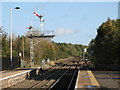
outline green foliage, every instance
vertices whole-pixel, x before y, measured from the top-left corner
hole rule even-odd
[[[42,59],[47,59],[49,58],[51,60],[56,60],[66,58],[74,55],[78,56],[82,56],[82,51],[84,47],[83,45],[74,44],[68,43],[69,44],[65,43],[58,43],[52,42],[48,40],[40,39],[37,39],[38,42],[40,40],[40,42],[34,46],[34,56],[35,64],[38,64],[39,65]],[[20,55],[18,54],[23,52],[23,46],[24,48],[24,57],[25,55],[24,59],[22,55],[22,58],[26,61],[27,61],[28,64],[30,61],[30,42],[29,38],[26,37],[28,36],[17,36],[19,37],[15,37],[13,40],[13,57],[19,56]],[[8,41],[6,37],[4,38],[3,39],[3,52],[2,52],[4,57],[9,56],[10,54],[10,46],[9,39]],[[34,40],[34,44],[35,42],[37,40]]]
[[[7,57],[10,56],[10,50],[9,45],[10,41],[6,39],[8,38],[6,36],[2,36],[2,43],[1,41],[2,45],[2,55],[3,57]]]
[[[91,41],[89,45],[89,51],[91,60],[94,61],[95,64],[99,63],[100,64],[117,64],[118,62],[119,57],[118,59],[119,53],[118,55],[119,49],[118,51],[120,44],[120,22],[119,18],[118,20],[110,20],[108,17],[108,20],[100,26],[97,30],[97,35],[94,40]]]

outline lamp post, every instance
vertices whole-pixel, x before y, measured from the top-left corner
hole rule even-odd
[[[12,8],[10,8],[10,58],[11,64],[10,69],[14,68],[13,67],[12,62]],[[16,9],[20,9],[20,7],[15,7],[17,8],[13,8]]]

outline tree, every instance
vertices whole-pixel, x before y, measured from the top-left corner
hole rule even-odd
[[[10,56],[10,48],[9,45],[10,47],[10,42],[11,41],[7,40],[7,36],[4,36],[3,34],[2,39],[2,55],[3,57],[7,57]]]
[[[93,60],[94,57],[94,61],[97,65],[97,63],[101,64],[99,63],[104,64],[117,64],[118,62],[118,53],[119,41],[118,41],[120,36],[120,32],[119,32],[118,28],[120,25],[119,20],[110,20],[110,18],[108,18],[108,20],[106,22],[99,26],[99,28],[97,30],[97,35],[94,40],[94,41],[92,40],[89,45],[89,50],[93,51],[93,54],[91,56]]]

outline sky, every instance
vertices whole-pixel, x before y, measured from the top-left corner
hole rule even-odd
[[[12,23],[13,33],[16,35],[25,35],[28,30],[29,32],[29,30],[25,28],[30,26],[30,18],[32,21],[32,25],[34,28],[41,29],[40,25],[39,18],[34,15],[33,12],[35,12],[43,15],[45,20],[44,31],[55,31],[55,35],[56,35],[53,41],[58,42],[63,42],[68,43],[79,44],[88,45],[93,37],[94,39],[97,34],[97,29],[102,23],[106,21],[108,17],[111,19],[117,19],[118,17],[118,2],[2,2],[2,25],[5,30],[9,35],[10,31],[10,8],[12,8]],[[17,6],[18,6],[22,9],[18,10],[13,9]]]

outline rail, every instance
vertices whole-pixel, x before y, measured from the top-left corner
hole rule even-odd
[[[57,69],[58,68],[61,68],[59,70],[54,72],[53,74],[45,78],[41,81],[35,84],[28,89],[29,90],[36,88],[39,88],[37,87],[42,88],[44,87],[42,86],[44,86],[48,83],[50,82],[46,80],[56,75],[58,75],[58,72],[59,72],[64,68],[66,67],[62,65],[61,67],[61,65],[58,67],[57,65]],[[66,63],[68,64],[72,63],[70,62]],[[72,66],[69,66],[69,70],[70,68]],[[46,83],[43,85],[41,84]]]
[[[66,89],[66,86],[67,86],[67,90],[69,90],[71,86],[74,79],[75,79],[75,76],[77,73],[76,74],[77,70],[77,66],[75,66],[75,69],[73,69],[70,67],[58,80],[52,85],[47,89],[50,90],[55,90],[53,89],[59,88],[60,84],[61,85],[61,90],[62,89]],[[63,84],[59,82],[64,82],[66,80],[64,79],[67,75],[71,75],[72,76],[72,80],[71,78],[70,81],[69,85],[67,81],[64,86],[65,86],[65,88],[62,88],[62,85],[61,84]],[[70,77],[69,76],[69,78],[70,78]],[[68,80],[69,82],[69,79]],[[57,86],[58,86],[59,87],[57,87]]]

